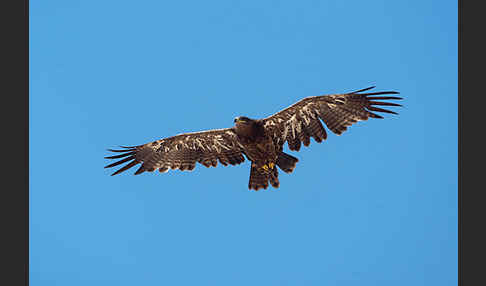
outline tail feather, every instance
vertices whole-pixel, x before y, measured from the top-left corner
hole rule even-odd
[[[270,183],[274,188],[278,188],[279,186],[278,174],[278,170],[275,166],[272,171],[269,175],[269,179]]]
[[[296,158],[290,155],[283,152],[281,152],[278,157],[276,162],[277,166],[285,172],[287,173],[291,173],[294,169],[296,166],[296,164],[299,160]]]
[[[269,173],[265,173],[260,171],[256,165],[252,162],[249,181],[249,185],[248,186],[250,190],[253,189],[257,191],[262,188],[267,189],[269,185],[269,181],[271,182],[270,183],[273,187],[277,188],[279,187],[278,172],[277,168],[273,168],[273,170]]]
[[[261,188],[266,189],[268,186],[268,175],[263,173],[259,171],[255,164],[252,161],[251,168],[249,182],[249,186],[248,186],[250,190],[253,189],[257,191]]]

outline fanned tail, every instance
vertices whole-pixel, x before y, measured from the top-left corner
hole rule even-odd
[[[290,155],[283,152],[281,152],[278,157],[276,162],[277,166],[285,172],[287,173],[291,173],[294,169],[296,166],[297,161],[298,163],[298,159]]]

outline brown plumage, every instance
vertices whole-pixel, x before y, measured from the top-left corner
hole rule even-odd
[[[111,175],[116,175],[136,165],[141,164],[135,174],[155,171],[166,172],[170,169],[193,170],[198,162],[207,167],[216,167],[218,162],[224,165],[236,165],[245,161],[245,157],[251,161],[249,189],[259,190],[261,188],[266,189],[269,184],[278,189],[279,185],[277,166],[285,172],[292,173],[299,159],[283,152],[283,147],[286,141],[290,150],[299,151],[302,144],[309,147],[311,137],[317,142],[321,142],[327,138],[327,134],[321,121],[334,133],[340,135],[352,124],[372,118],[384,118],[373,112],[398,113],[375,106],[402,106],[398,104],[380,100],[400,100],[400,97],[380,95],[399,94],[393,91],[366,93],[372,87],[349,93],[307,97],[283,110],[263,119],[256,120],[245,117],[235,117],[235,126],[230,128],[182,134],[133,147],[124,147],[120,150],[108,150],[118,154],[104,158],[111,159],[122,159],[104,167],[109,168],[129,162]]]

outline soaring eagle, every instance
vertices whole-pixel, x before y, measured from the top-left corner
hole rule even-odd
[[[294,170],[298,159],[284,152],[283,148],[286,141],[290,150],[299,151],[302,142],[304,146],[309,146],[311,136],[317,142],[321,142],[328,137],[321,121],[334,133],[340,135],[350,126],[354,123],[372,118],[384,118],[373,112],[398,113],[375,106],[402,106],[396,103],[379,101],[376,100],[399,100],[403,98],[392,96],[379,96],[384,95],[399,94],[395,91],[388,91],[363,93],[375,87],[370,87],[365,89],[343,94],[337,94],[307,97],[288,107],[264,119],[253,119],[243,116],[234,118],[234,127],[191,133],[186,133],[136,146],[127,147],[121,146],[122,150],[107,149],[120,154],[104,158],[109,159],[122,159],[104,167],[109,168],[129,162],[111,175],[116,175],[140,163],[142,164],[134,174],[140,174],[146,171],[152,172],[158,169],[161,172],[166,172],[170,169],[193,170],[198,162],[207,167],[216,167],[219,162],[225,166],[229,164],[236,165],[245,161],[245,156],[251,163],[251,167],[248,187],[255,190],[266,189],[270,183],[275,188],[279,187],[278,173],[277,166],[286,173],[290,173]]]

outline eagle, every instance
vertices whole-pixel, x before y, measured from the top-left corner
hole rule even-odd
[[[305,147],[310,145],[310,138],[319,143],[327,139],[327,134],[322,122],[335,134],[340,135],[352,124],[372,118],[384,118],[375,112],[396,114],[398,113],[376,106],[402,106],[385,100],[401,100],[401,97],[389,96],[400,93],[395,91],[365,92],[375,87],[374,86],[348,93],[316,96],[307,97],[284,109],[268,117],[261,119],[254,119],[244,116],[234,118],[234,127],[190,133],[185,133],[136,146],[120,146],[121,149],[107,149],[117,154],[104,159],[122,159],[104,167],[109,168],[128,163],[116,171],[112,175],[116,175],[140,163],[142,165],[133,173],[137,175],[147,171],[151,172],[158,170],[162,173],[177,169],[182,171],[195,169],[197,162],[207,167],[215,167],[220,163],[225,166],[242,164],[247,158],[251,163],[248,188],[257,191],[262,188],[267,189],[269,184],[275,188],[279,188],[278,170],[276,166],[286,173],[291,173],[299,160],[295,157],[282,151],[286,142],[290,150],[299,151],[302,143]]]

